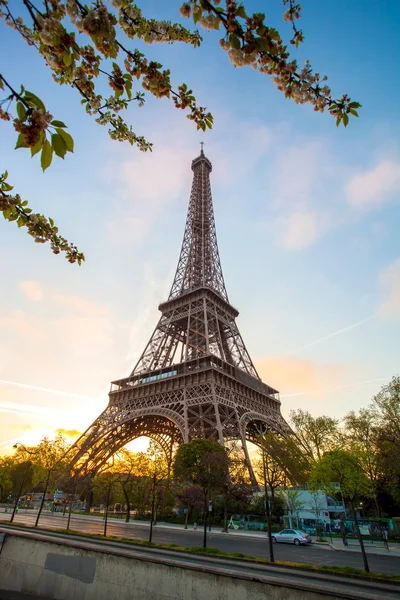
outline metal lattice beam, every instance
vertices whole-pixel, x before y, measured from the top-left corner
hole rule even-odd
[[[238,311],[229,303],[220,262],[215,225],[210,184],[211,163],[202,152],[192,163],[193,181],[183,241],[177,269],[168,300],[160,305],[161,317],[144,351],[129,377],[113,382],[108,406],[74,445],[75,453],[70,465],[76,470],[87,473],[96,472],[123,446],[137,437],[147,436],[157,440],[166,450],[176,444],[198,437],[213,439],[222,444],[231,440],[239,440],[244,450],[251,480],[255,481],[245,441],[257,443],[260,427],[274,430],[285,436],[290,430],[281,415],[278,391],[262,382],[255,368],[236,324]]]

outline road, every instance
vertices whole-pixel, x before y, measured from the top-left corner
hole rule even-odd
[[[344,552],[321,547],[305,546],[280,545],[274,544],[275,559],[285,561],[323,566],[348,566],[363,569],[361,554],[354,552]],[[207,545],[229,553],[236,552],[258,557],[269,558],[268,544],[265,538],[236,535],[232,533],[225,534],[218,531],[208,533]],[[153,542],[161,544],[175,544],[186,547],[201,546],[203,538],[202,530],[161,527],[154,526],[153,531]],[[107,534],[121,537],[144,540],[148,540],[149,525],[145,524],[132,522],[128,524],[110,517],[108,523]],[[368,558],[371,572],[389,575],[400,575],[400,557],[370,554]],[[87,533],[103,533],[104,522],[101,517],[92,517],[81,515],[72,515],[70,529]],[[45,528],[52,529],[65,529],[67,521],[67,515],[63,517],[61,513],[52,515],[41,514],[40,525]],[[14,519],[15,523],[25,523],[33,526],[37,513],[32,514],[20,512]],[[0,520],[6,520],[8,515],[1,513]]]

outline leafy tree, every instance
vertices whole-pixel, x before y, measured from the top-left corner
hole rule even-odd
[[[375,418],[377,442],[380,454],[380,463],[381,469],[385,476],[387,486],[391,491],[393,495],[397,496],[397,501],[400,502],[400,392],[400,376],[394,376],[388,385],[383,386],[380,392],[374,396],[370,409]]]
[[[335,449],[340,441],[339,424],[339,420],[326,416],[314,417],[307,411],[299,409],[290,412],[290,422],[293,427],[295,437],[299,444],[310,460],[311,464],[316,462],[321,459],[325,452]]]
[[[12,476],[13,465],[12,460],[8,457],[0,457],[0,502],[6,502],[10,493],[13,489],[13,485]]]
[[[268,431],[260,437],[261,448],[265,449],[267,464],[267,468],[266,475],[272,484],[271,493],[274,502],[274,489],[279,479],[285,487],[290,482],[291,484],[300,483],[306,481],[310,472],[310,456],[305,452],[296,435],[291,435],[284,437],[272,431]]]
[[[285,470],[281,466],[280,462],[273,456],[267,452],[267,448],[272,445],[266,440],[261,439],[261,445],[258,450],[258,458],[255,463],[255,472],[258,480],[263,482],[264,486],[269,488],[269,494],[271,497],[271,512],[273,512],[275,500],[275,493],[278,488],[286,485],[287,477]],[[275,434],[269,431],[265,436],[272,438]]]
[[[118,484],[118,473],[109,469],[107,472],[103,472],[95,476],[92,483],[93,487],[93,493],[105,507],[104,516],[104,529],[103,534],[105,538],[107,534],[107,530],[109,506],[117,499],[118,490],[117,482]]]
[[[377,515],[380,516],[380,508],[378,500],[378,495],[382,480],[382,463],[379,445],[379,433],[376,424],[376,419],[374,413],[369,409],[361,409],[357,415],[354,411],[349,412],[344,418],[347,447],[349,451],[358,457],[359,463],[370,482],[373,490],[373,498],[375,503]]]
[[[234,508],[244,503],[247,505],[251,502],[252,494],[252,487],[249,477],[248,466],[243,448],[240,441],[231,441],[225,447],[228,459],[228,464],[229,476],[227,476],[223,489],[223,510],[224,514],[223,519],[223,531],[228,533],[228,508],[232,508],[236,512]]]
[[[315,491],[321,490],[328,494],[334,495],[336,490],[333,484],[335,482],[339,483],[343,497],[350,505],[354,520],[355,526],[361,549],[365,570],[369,571],[368,562],[356,515],[356,507],[361,498],[366,497],[372,497],[374,492],[371,483],[365,474],[357,457],[346,450],[336,450],[326,453],[314,467],[310,479],[310,489]]]
[[[293,518],[295,513],[297,516],[297,527],[299,526],[298,521],[298,512],[304,508],[304,502],[300,500],[301,491],[295,488],[285,488],[281,493],[281,497],[283,497],[285,503],[289,518],[289,526],[293,529]]]
[[[149,445],[148,454],[150,459],[149,462],[149,469],[148,474],[150,482],[151,515],[149,535],[149,542],[152,542],[153,526],[156,520],[156,512],[162,496],[161,488],[161,484],[167,480],[168,480],[170,472],[170,461],[162,448],[155,442],[151,441]]]
[[[207,439],[195,439],[190,442],[180,445],[176,453],[173,468],[175,478],[179,481],[191,483],[201,489],[203,494],[204,522],[203,547],[205,548],[207,544],[207,528],[208,506],[209,495],[211,491],[222,491],[227,481],[229,460],[225,449],[219,444]]]
[[[118,481],[122,491],[127,509],[126,518],[126,522],[130,522],[130,505],[132,502],[143,515],[145,506],[145,498],[148,487],[149,476],[150,472],[150,456],[145,452],[132,453],[124,448],[118,454],[118,458],[115,464],[115,469],[119,475]]]
[[[324,541],[321,530],[320,520],[320,516],[325,504],[320,490],[310,489],[311,501],[308,509],[315,513],[317,540],[320,541]]]
[[[196,48],[203,42],[200,34],[181,25],[144,16],[141,10],[133,0],[97,0],[87,5],[74,0],[0,0],[0,16],[31,48],[39,53],[52,73],[54,82],[69,86],[76,92],[88,114],[93,116],[98,124],[109,127],[109,136],[114,140],[126,141],[144,151],[151,150],[153,144],[134,131],[121,115],[133,101],[141,108],[149,96],[171,99],[177,108],[187,111],[187,116],[202,131],[212,127],[213,118],[206,108],[198,105],[191,89],[184,82],[174,90],[170,71],[157,61],[148,59],[139,49],[131,47],[131,39],[150,44],[183,42]],[[308,60],[302,68],[289,54],[288,47],[280,33],[268,23],[264,14],[251,12],[234,0],[190,0],[181,5],[180,14],[207,30],[221,30],[220,46],[235,67],[252,66],[258,73],[268,75],[286,97],[299,104],[310,103],[317,112],[327,111],[346,127],[351,115],[358,116],[359,102],[353,102],[345,93],[340,99],[334,99],[324,77],[314,72]],[[42,100],[22,85],[18,88],[18,76],[2,72],[0,76],[0,88],[5,92],[0,107],[0,119],[12,124],[18,135],[16,148],[28,148],[33,156],[39,153],[42,170],[49,168],[54,155],[63,158],[74,149],[74,142],[64,122],[54,118]],[[0,208],[5,219],[16,222],[19,227],[25,227],[36,242],[49,242],[54,253],[64,252],[71,263],[84,261],[84,254],[60,235],[54,221],[32,211],[7,181],[7,172],[0,178]],[[296,0],[283,0],[285,21],[291,26],[290,44],[297,48],[304,39],[303,33],[296,25],[301,9]]]
[[[203,503],[203,494],[201,488],[195,485],[185,485],[181,489],[176,490],[176,497],[178,498],[179,502],[182,507],[186,508],[185,519],[185,524],[184,528],[188,530],[188,524],[190,512],[195,508],[201,506]]]

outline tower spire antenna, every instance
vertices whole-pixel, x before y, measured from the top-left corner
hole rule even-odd
[[[204,142],[200,142],[201,148],[201,155],[205,154],[204,153],[203,149],[204,145]]]

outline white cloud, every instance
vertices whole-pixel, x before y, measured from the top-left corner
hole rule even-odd
[[[292,213],[288,218],[283,219],[282,228],[282,245],[288,249],[297,250],[302,249],[312,244],[323,235],[328,226],[328,222],[326,216],[313,210],[306,210]]]
[[[338,224],[340,220],[335,211],[334,199],[329,196],[329,182],[336,174],[337,170],[329,148],[323,140],[317,139],[284,144],[280,139],[280,145],[275,153],[275,157],[272,163],[272,171],[269,176],[270,186],[268,193],[268,205],[273,216],[268,223],[278,244],[289,250],[301,250],[315,243],[330,229]]]
[[[38,282],[34,281],[22,281],[19,283],[19,287],[26,297],[31,300],[36,302],[42,300],[43,296],[42,290]]]
[[[285,208],[290,210],[292,207],[303,208],[309,205],[311,193],[321,176],[326,174],[325,164],[328,164],[330,160],[329,152],[325,144],[319,140],[313,140],[293,144],[283,147],[275,159],[271,180],[272,189],[274,196],[273,200],[276,207]]]
[[[379,309],[379,314],[384,318],[400,317],[400,258],[399,258],[383,271],[380,276],[380,282],[385,291],[386,298]]]
[[[400,163],[390,159],[384,159],[369,170],[360,171],[349,180],[345,188],[347,198],[350,204],[355,207],[364,207],[380,205],[391,198],[395,192],[400,191]]]

